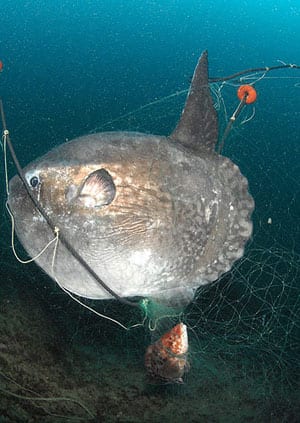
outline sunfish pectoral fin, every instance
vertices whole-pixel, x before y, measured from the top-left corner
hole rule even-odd
[[[108,171],[102,168],[95,171],[88,175],[81,188],[80,192],[78,196],[78,200],[86,207],[101,207],[110,204],[113,200],[115,196],[116,192],[116,188],[112,178]]]
[[[214,108],[208,81],[208,54],[205,50],[201,56],[195,69],[194,73],[183,111],[180,119],[174,131],[171,133],[170,138],[180,143],[196,152],[209,154],[213,152],[218,138],[218,129],[217,114]]]

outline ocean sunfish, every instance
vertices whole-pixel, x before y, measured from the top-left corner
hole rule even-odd
[[[195,290],[201,285],[213,282],[232,267],[233,263],[243,255],[245,245],[252,232],[251,214],[255,205],[249,192],[247,180],[232,161],[216,153],[215,148],[218,137],[217,115],[213,105],[208,82],[208,65],[207,52],[203,52],[196,67],[182,115],[174,131],[168,137],[134,132],[106,132],[87,135],[62,144],[23,169],[26,180],[43,208],[67,240],[104,282],[121,297],[145,296],[167,305],[175,303],[187,303],[192,300]],[[8,205],[14,217],[17,236],[30,256],[35,257],[55,235],[31,200],[19,176],[14,176],[9,183]],[[113,298],[85,269],[60,241],[56,250],[53,243],[36,261],[40,267],[69,291],[83,297],[95,299]],[[56,251],[54,265],[52,266],[54,251]]]

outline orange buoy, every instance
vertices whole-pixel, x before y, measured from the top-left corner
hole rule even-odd
[[[246,104],[250,104],[256,101],[257,95],[256,91],[253,86],[249,85],[243,85],[238,88],[237,95],[240,100],[242,100],[245,98],[245,102]]]
[[[3,69],[3,63],[0,59],[0,73]]]

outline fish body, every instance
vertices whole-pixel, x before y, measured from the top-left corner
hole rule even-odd
[[[182,323],[179,323],[166,333],[156,342],[148,347],[145,354],[145,367],[150,381],[154,383],[183,383],[183,376],[189,369],[189,365],[187,360],[188,346],[188,338],[186,325]]]
[[[176,128],[169,137],[129,132],[112,132],[87,135],[61,145],[25,167],[23,172],[33,194],[61,233],[101,279],[121,297],[146,296],[167,304],[186,304],[192,300],[196,287],[213,281],[230,269],[235,260],[243,255],[244,247],[252,232],[251,214],[254,206],[253,200],[248,191],[248,182],[234,163],[214,151],[217,138],[217,119],[209,92],[207,68],[207,54],[203,53],[197,66],[182,116]],[[58,242],[57,247],[53,244],[35,261],[64,288],[83,297],[98,299],[112,298],[110,294],[95,280],[62,243]],[[30,256],[35,257],[54,236],[52,231],[41,214],[35,207],[19,177],[15,176],[10,182],[8,204],[14,217],[16,233]]]

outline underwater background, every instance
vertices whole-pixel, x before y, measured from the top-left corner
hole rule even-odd
[[[11,223],[5,208],[6,199],[4,165],[2,170],[0,237],[1,273],[0,296],[0,422],[49,422],[72,421],[117,422],[300,422],[299,387],[300,363],[299,327],[300,251],[300,69],[283,69],[264,74],[249,72],[247,82],[254,82],[259,96],[255,105],[247,106],[235,123],[222,152],[236,163],[247,178],[256,206],[253,217],[254,231],[243,258],[236,263],[231,271],[211,285],[200,288],[195,300],[186,310],[182,319],[188,325],[190,370],[183,385],[148,385],[145,375],[143,356],[152,338],[147,324],[127,331],[97,316],[74,302],[33,263],[24,266],[16,261],[11,248]],[[297,0],[266,1],[127,0],[95,1],[11,1],[1,2],[0,33],[0,59],[4,65],[0,77],[0,96],[3,100],[8,128],[19,160],[24,165],[58,145],[77,136],[102,130],[134,130],[163,135],[169,134],[178,121],[196,62],[202,51],[209,50],[209,76],[225,77],[241,70],[287,63],[300,65],[300,6]],[[214,99],[219,115],[221,135],[238,104],[235,81],[212,85]],[[89,305],[129,326],[143,321],[140,312],[113,301],[85,301]],[[16,171],[9,157],[9,177]],[[26,257],[22,247],[16,242],[19,255]]]

